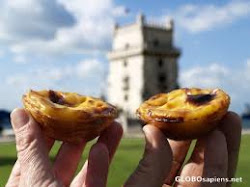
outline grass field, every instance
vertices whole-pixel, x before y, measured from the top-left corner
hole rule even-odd
[[[143,139],[123,139],[114,159],[110,169],[109,177],[108,182],[108,187],[117,187],[121,186],[135,168],[143,153],[144,143]],[[243,135],[242,140],[239,159],[238,168],[236,176],[243,178],[243,183],[234,184],[233,186],[237,187],[250,186],[250,142],[250,135]],[[12,142],[8,144],[1,144],[0,147],[0,187],[4,186],[11,171],[11,169],[16,159],[16,155],[15,146]],[[86,158],[87,153],[91,145],[88,145],[85,150],[79,168],[81,167],[83,163]],[[51,153],[51,159],[53,159],[59,147],[59,143],[55,145]]]

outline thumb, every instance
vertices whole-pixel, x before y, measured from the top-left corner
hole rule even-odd
[[[16,146],[18,159],[20,163],[20,167],[22,176],[25,180],[26,186],[37,186],[45,181],[48,182],[52,182],[53,175],[50,168],[50,162],[48,157],[48,153],[46,145],[45,140],[39,127],[37,123],[33,119],[33,118],[26,113],[23,109],[15,109],[11,115],[11,120],[16,139]]]
[[[144,154],[137,168],[127,181],[124,186],[127,187],[158,187],[164,185],[164,180],[171,168],[172,158],[172,152],[169,144],[166,138],[162,132],[157,128],[151,125],[147,125],[142,128],[145,134],[146,144]]]

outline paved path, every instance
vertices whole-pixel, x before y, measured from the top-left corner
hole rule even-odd
[[[4,143],[15,142],[15,137],[10,136],[12,137],[4,137],[0,136],[0,143]]]

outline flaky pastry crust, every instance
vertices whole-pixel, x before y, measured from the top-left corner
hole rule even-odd
[[[168,93],[164,93],[158,94],[152,97],[143,103],[141,105],[137,110],[137,114],[141,120],[145,123],[151,124],[156,126],[162,130],[166,136],[172,139],[178,140],[182,140],[191,139],[197,138],[205,134],[213,129],[218,125],[218,121],[226,114],[230,103],[230,98],[225,92],[220,89],[213,89],[185,88],[181,88]]]
[[[76,93],[64,92],[49,90],[36,91],[30,90],[27,94],[23,96],[23,103],[25,108],[34,118],[41,126],[46,135],[55,139],[67,142],[74,142],[76,143],[84,140],[87,141],[91,140],[100,135],[101,132],[108,127],[117,116],[117,109],[113,106],[105,102],[100,99],[88,96],[83,96]]]

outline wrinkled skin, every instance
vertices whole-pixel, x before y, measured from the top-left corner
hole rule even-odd
[[[107,182],[108,168],[122,135],[122,129],[120,125],[115,123],[110,126],[99,138],[95,144],[91,148],[88,159],[85,163],[80,172],[73,178],[76,169],[86,142],[75,144],[63,143],[56,157],[55,161],[52,165],[49,160],[48,153],[53,145],[54,140],[44,137],[39,127],[33,119],[21,109],[17,109],[11,114],[13,127],[16,137],[18,159],[8,180],[7,187],[37,187],[53,187],[65,186],[78,187],[105,187]],[[176,175],[184,176],[223,177],[233,177],[235,173],[237,164],[241,133],[241,122],[239,118],[236,114],[229,112],[219,124],[217,129],[206,136],[197,140],[195,147],[191,156],[187,163],[183,167],[183,163],[190,145],[191,141],[179,141],[167,140],[162,132],[152,125],[145,125],[143,129],[145,136],[146,142],[144,155],[135,171],[131,175],[125,183],[124,187],[157,187],[161,186],[165,187],[172,186],[186,186],[190,187],[203,186],[231,186],[231,183],[191,183],[183,182],[179,183],[174,181]]]

